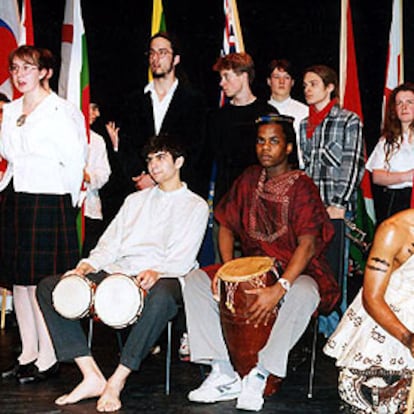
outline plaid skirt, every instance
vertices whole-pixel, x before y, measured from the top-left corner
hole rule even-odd
[[[59,195],[18,193],[14,191],[12,183],[3,191],[0,204],[0,284],[9,287],[13,285],[35,285],[44,277],[61,273],[76,266],[79,259],[79,250],[76,226],[77,209],[72,207],[70,195]]]

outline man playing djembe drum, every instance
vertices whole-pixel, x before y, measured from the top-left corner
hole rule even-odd
[[[106,379],[92,356],[79,320],[69,320],[58,314],[52,303],[52,292],[61,277],[55,276],[44,279],[37,289],[37,296],[53,341],[58,359],[64,361],[75,360],[84,378],[71,392],[58,398],[56,404],[61,405],[72,404],[84,399],[98,397],[97,410],[101,412],[117,411],[121,406],[120,394],[131,371],[137,370],[170,320],[175,316],[182,299],[181,288],[184,275],[197,266],[196,257],[207,225],[208,205],[202,198],[190,191],[180,179],[180,169],[184,161],[184,153],[171,136],[161,136],[151,138],[144,151],[149,172],[158,185],[135,193],[127,197],[118,213],[87,258],[80,261],[75,270],[66,273],[75,273],[98,283],[111,274],[118,272],[135,278],[141,288],[147,290],[142,313],[131,329],[122,351],[119,364],[110,378]]]
[[[223,263],[233,260],[233,244],[236,239],[240,240],[243,256],[267,256],[275,258],[283,270],[283,276],[278,283],[262,288],[253,288],[247,292],[257,298],[248,310],[250,324],[259,325],[271,319],[276,308],[280,305],[276,320],[265,345],[259,352],[257,365],[241,380],[233,367],[222,331],[219,308],[215,298],[217,291],[217,275],[212,283],[204,270],[196,270],[187,275],[184,296],[192,362],[211,364],[212,370],[200,387],[190,392],[188,397],[191,401],[209,403],[237,398],[237,408],[258,411],[262,408],[264,391],[269,374],[282,378],[286,376],[288,354],[305,330],[314,311],[319,307],[320,311],[329,312],[338,300],[339,290],[324,255],[325,248],[333,235],[333,229],[316,187],[310,178],[300,171],[291,169],[288,155],[293,154],[296,141],[292,117],[271,114],[258,118],[256,151],[260,165],[249,167],[235,182],[230,190],[219,203],[215,211],[215,216],[219,223],[219,247]]]

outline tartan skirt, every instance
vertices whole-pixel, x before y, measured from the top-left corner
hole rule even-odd
[[[79,249],[76,226],[77,209],[72,207],[70,195],[36,194],[14,192],[12,183],[3,191],[0,204],[0,283],[10,288],[13,285],[35,285],[44,277],[61,273],[75,267],[79,259]]]

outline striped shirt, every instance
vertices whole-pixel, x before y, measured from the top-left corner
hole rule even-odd
[[[319,189],[322,200],[326,206],[334,206],[351,211],[356,211],[357,190],[364,172],[364,146],[362,134],[362,124],[360,118],[354,113],[335,105],[324,120],[317,126],[311,138],[306,138],[307,117],[300,123],[300,144],[306,173],[312,178]]]

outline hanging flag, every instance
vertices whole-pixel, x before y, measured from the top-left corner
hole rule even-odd
[[[157,33],[160,32],[164,32],[167,30],[166,25],[165,17],[163,7],[162,0],[153,0],[153,8],[151,28],[151,37]],[[150,69],[148,69],[148,80],[149,82],[153,79],[152,74]]]
[[[59,95],[68,100],[81,109],[85,118],[85,126],[89,140],[89,107],[90,99],[89,70],[86,37],[81,10],[80,0],[66,0],[64,19],[62,30],[61,63],[59,82]],[[78,231],[80,246],[82,246],[85,232],[84,211],[84,206],[82,202],[81,212],[78,217]]]
[[[31,0],[23,0],[22,7],[22,13],[20,26],[20,30],[19,45],[29,45],[34,46],[34,34],[32,14]]]
[[[151,24],[151,36],[159,32],[164,32],[166,31],[166,27],[165,16],[164,14],[162,0],[154,0],[153,3],[152,26]]]
[[[392,17],[389,38],[387,60],[386,65],[385,84],[383,96],[382,115],[382,124],[384,121],[384,117],[389,97],[393,89],[404,82],[404,72],[403,49],[403,14],[402,16],[403,7],[402,0],[393,0]]]
[[[19,33],[19,22],[20,20],[17,0],[1,0],[0,3],[0,80],[0,92],[5,93],[11,100],[19,95],[13,87],[9,77],[8,66],[8,57],[11,51],[15,49],[18,45]]]
[[[9,76],[8,67],[9,69],[8,59],[10,52],[18,46],[19,30],[19,13],[17,0],[1,0],[0,3],[0,81],[0,92],[8,96],[9,99],[14,99],[21,95],[13,86]],[[7,168],[7,161],[0,157],[0,173],[4,173]]]
[[[225,27],[224,28],[223,42],[222,53],[224,55],[231,53],[238,52],[244,52],[244,44],[241,29],[236,0],[224,0]]]
[[[352,14],[349,0],[342,0],[341,5],[341,21],[340,44],[340,98],[341,106],[357,114],[363,122],[363,117],[359,85],[355,46],[353,30]],[[357,211],[356,221],[360,219],[361,223],[356,223],[359,228],[364,227],[365,215],[367,214],[371,223],[367,222],[370,233],[376,221],[374,204],[372,192],[370,174],[366,169],[360,187],[360,192],[359,196],[365,201],[361,205],[365,211]],[[365,153],[365,160],[367,158]]]
[[[240,52],[244,52],[244,45],[236,0],[224,0],[224,14],[225,20],[223,36],[223,43],[221,51],[221,55],[226,55],[230,53]],[[215,262],[215,257],[213,237],[213,227],[214,217],[213,206],[215,190],[215,182],[217,171],[217,165],[213,162],[212,170],[210,179],[208,199],[207,200],[209,208],[209,217],[207,231],[201,249],[199,257],[200,264],[203,266],[208,265]],[[219,105],[223,106],[225,102],[225,95],[221,90]]]
[[[62,30],[61,63],[59,82],[59,95],[67,99],[81,109],[85,117],[87,131],[89,131],[89,105],[90,99],[89,70],[87,49],[86,36],[81,11],[80,0],[66,0],[64,19]]]

